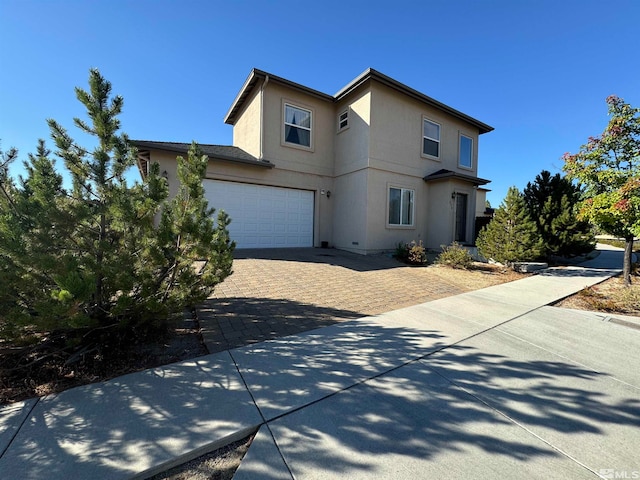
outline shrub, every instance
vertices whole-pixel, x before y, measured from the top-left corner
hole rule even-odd
[[[461,269],[467,269],[471,266],[473,259],[469,251],[456,242],[453,242],[450,246],[442,245],[442,253],[437,257],[435,261],[437,264],[444,265],[454,268]]]
[[[396,248],[394,255],[395,258],[403,262],[407,263],[408,261],[409,248],[407,243],[403,242],[399,242]]]
[[[426,255],[426,251],[423,245],[421,240],[418,244],[413,240],[409,245],[408,260],[410,264],[417,264],[421,265],[426,263],[427,260]]]
[[[399,242],[394,253],[395,258],[405,263],[413,265],[424,265],[427,261],[426,250],[421,241],[417,243],[414,241],[408,242],[410,243]]]

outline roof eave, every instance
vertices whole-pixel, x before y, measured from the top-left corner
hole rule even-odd
[[[369,80],[374,80],[380,83],[407,95],[422,102],[439,109],[449,114],[475,126],[479,131],[480,134],[487,133],[494,130],[493,127],[432,98],[374,69],[369,68],[351,82],[345,87],[335,94],[334,98],[337,101],[343,98]]]
[[[433,175],[428,175],[422,178],[425,182],[445,180],[453,179],[465,181],[471,183],[476,186],[485,185],[491,182],[490,180],[454,172],[445,173]]]
[[[224,118],[224,123],[234,125],[237,119],[237,116],[250,92],[259,80],[265,80],[268,78],[269,82],[277,83],[328,102],[334,102],[334,97],[332,96],[297,83],[255,68],[253,68]]]
[[[249,165],[267,168],[274,168],[275,164],[267,160],[255,160],[236,157],[232,157],[227,155],[206,153],[202,152],[211,160],[216,160]],[[188,153],[190,145],[185,143],[181,146],[170,144],[160,146],[153,142],[134,140],[131,143],[145,150],[149,150],[164,151],[184,154]],[[140,167],[140,158],[139,160],[139,169]]]

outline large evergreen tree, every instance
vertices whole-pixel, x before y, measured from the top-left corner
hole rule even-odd
[[[7,174],[6,165],[16,157],[4,158],[0,172],[0,279],[4,282],[0,299],[0,329],[7,335],[24,337],[34,333],[63,329],[99,327],[100,332],[164,325],[168,316],[205,299],[215,286],[231,273],[233,244],[227,235],[228,216],[221,211],[215,223],[204,196],[202,181],[208,160],[193,144],[187,158],[178,158],[178,173],[181,183],[178,195],[169,201],[167,181],[159,175],[159,166],[154,164],[144,182],[129,185],[124,174],[136,161],[136,152],[120,129],[119,115],[123,104],[121,96],[111,96],[111,84],[96,70],[90,70],[88,91],[77,88],[76,95],[86,108],[89,120],[75,119],[75,126],[95,139],[95,147],[90,150],[75,142],[63,127],[53,120],[48,121],[58,157],[62,159],[72,181],[71,190],[65,190],[43,141],[39,143],[37,155],[30,155],[26,164],[26,177],[16,182]]]
[[[510,187],[507,196],[496,211],[493,219],[480,233],[476,242],[479,253],[487,259],[491,258],[502,263],[509,264],[520,261],[530,261],[540,258],[544,250],[542,238],[538,232],[535,222],[531,219],[523,197],[516,187]]]
[[[580,206],[580,215],[608,233],[625,239],[625,252],[623,264],[623,276],[626,285],[630,285],[632,252],[634,236],[640,236],[640,108],[634,108],[615,95],[606,99],[610,121],[600,137],[590,137],[577,154],[572,155],[568,153],[564,156],[565,163],[564,168],[569,178],[576,181],[585,188],[584,199]]]
[[[535,222],[544,242],[545,256],[562,256],[576,255],[592,251],[595,245],[595,239],[589,222],[578,220],[576,206],[580,200],[581,193],[580,189],[558,173],[552,176],[549,171],[543,170],[536,178],[534,182],[529,182],[523,192],[524,198],[532,218]]]

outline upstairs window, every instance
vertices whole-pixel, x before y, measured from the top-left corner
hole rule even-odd
[[[312,118],[312,111],[294,106],[289,104],[285,104],[284,127],[284,142],[310,148],[311,144]]]
[[[462,134],[460,135],[459,156],[459,166],[462,167],[471,169],[472,167],[473,139]]]
[[[434,157],[439,157],[440,137],[440,125],[427,119],[423,119],[423,141],[422,154]]]
[[[388,224],[392,226],[413,226],[414,206],[414,190],[402,188],[389,187],[389,213]]]
[[[349,127],[349,111],[347,110],[338,115],[338,132],[339,132]]]

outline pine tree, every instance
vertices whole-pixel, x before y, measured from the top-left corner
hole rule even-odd
[[[529,261],[539,259],[544,252],[543,242],[535,223],[530,216],[523,197],[516,187],[511,187],[508,191],[507,196],[495,213],[494,219],[480,232],[476,243],[480,254],[486,258],[491,258],[502,263],[509,264],[520,261]]]
[[[208,160],[193,143],[187,159],[178,158],[178,174],[181,184],[178,196],[168,201],[168,182],[160,176],[158,164],[152,164],[145,182],[128,185],[124,173],[135,163],[136,153],[125,134],[119,133],[123,98],[111,95],[111,84],[96,70],[90,70],[89,91],[76,88],[76,95],[86,108],[89,120],[74,119],[75,125],[96,139],[96,147],[90,150],[75,142],[63,127],[53,120],[48,121],[57,151],[71,177],[71,189],[66,191],[42,140],[25,165],[27,174],[18,184],[8,174],[7,164],[16,159],[14,153],[3,156],[0,165],[0,240],[0,333],[4,336],[28,338],[32,333],[100,327],[95,340],[99,343],[112,332],[134,329],[138,332],[165,326],[168,316],[205,299],[216,285],[231,273],[233,244],[229,239],[227,228],[230,219],[221,211],[215,223],[205,198],[202,182]]]
[[[532,218],[535,222],[543,239],[545,248],[545,256],[562,256],[577,255],[591,251],[595,246],[595,238],[589,223],[578,219],[576,205],[580,202],[581,190],[559,174],[552,176],[550,172],[543,170],[536,178],[533,183],[529,182],[523,192],[524,198]]]

